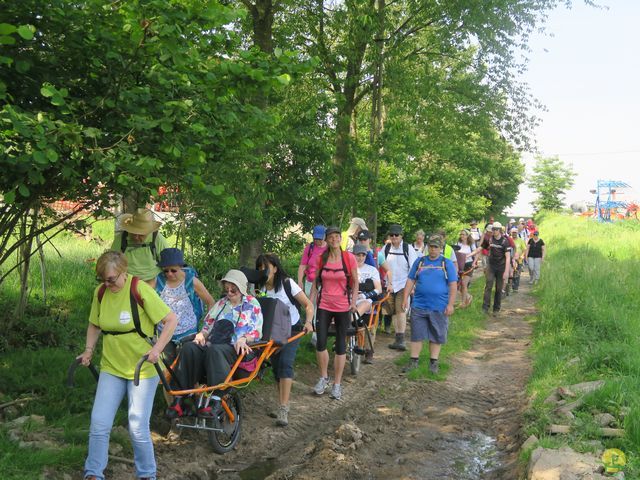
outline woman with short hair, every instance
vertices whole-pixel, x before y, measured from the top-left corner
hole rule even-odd
[[[149,285],[127,273],[128,261],[122,252],[108,251],[100,256],[96,265],[97,278],[102,283],[94,291],[86,338],[85,351],[78,358],[83,365],[89,366],[100,334],[104,336],[99,378],[91,416],[88,452],[84,471],[85,479],[102,479],[108,460],[110,434],[115,416],[123,397],[127,395],[129,431],[133,448],[135,469],[137,478],[156,479],[156,465],[149,425],[158,379],[157,372],[152,364],[157,362],[164,348],[171,338],[177,322],[176,316]],[[148,355],[148,362],[141,367],[139,386],[134,385],[135,366],[143,355]],[[164,327],[154,346],[150,346],[147,340],[154,335],[155,326],[162,322]],[[131,301],[132,297],[140,301]]]

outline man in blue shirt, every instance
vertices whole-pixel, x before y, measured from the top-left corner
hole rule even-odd
[[[411,332],[410,361],[403,371],[407,372],[418,367],[419,357],[424,339],[429,341],[430,362],[429,369],[433,374],[437,374],[439,369],[438,360],[441,347],[446,342],[448,330],[448,317],[453,314],[455,298],[457,289],[457,270],[452,261],[442,255],[443,238],[438,235],[432,235],[428,241],[428,255],[415,261],[409,273],[407,282],[405,287],[402,307],[407,311],[409,296],[415,285],[415,291],[411,309]]]

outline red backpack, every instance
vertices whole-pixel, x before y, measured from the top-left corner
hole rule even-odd
[[[144,333],[141,327],[138,307],[144,308],[144,302],[138,290],[139,277],[133,276],[131,281],[130,290],[130,303],[132,315],[134,323],[134,328],[128,331],[112,331],[102,330],[102,333],[108,335],[119,335],[137,332],[139,336],[146,340],[150,340],[150,337]],[[105,294],[107,287],[105,283],[103,283],[98,290],[97,295],[98,303],[100,304]]]
[[[322,270],[333,271],[343,271],[345,274],[347,285],[347,287],[345,291],[345,295],[349,298],[351,291],[351,281],[352,277],[351,264],[349,261],[349,252],[341,250],[342,269],[331,269],[327,268],[325,264],[323,264],[323,259],[321,256],[319,259],[318,272],[316,276],[317,283],[318,289],[318,305],[320,301],[320,296],[322,288]]]

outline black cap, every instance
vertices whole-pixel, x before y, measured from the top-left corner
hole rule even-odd
[[[367,240],[371,238],[371,236],[368,230],[363,230],[357,235],[358,240]]]
[[[394,234],[401,235],[403,234],[403,230],[401,226],[397,224],[392,224],[389,228],[389,234]]]
[[[326,229],[325,234],[325,238],[326,238],[331,234],[336,233],[340,233],[341,235],[341,229],[336,226],[328,226]]]

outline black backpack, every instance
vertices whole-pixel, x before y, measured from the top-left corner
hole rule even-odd
[[[403,241],[402,244],[402,254],[407,262],[408,265],[410,269],[412,267],[409,263],[409,254],[408,256],[409,251],[409,247],[408,243]],[[391,245],[391,243],[389,243],[385,245],[384,252],[385,259],[387,258],[389,254],[394,255],[401,255],[398,253],[390,253]]]
[[[152,233],[152,240],[150,244],[144,244],[141,246],[150,248],[151,253],[153,258],[158,262],[161,260],[157,251],[156,242],[158,235],[158,229]],[[128,246],[128,232],[123,230],[121,237],[121,242],[120,251],[124,254]]]

